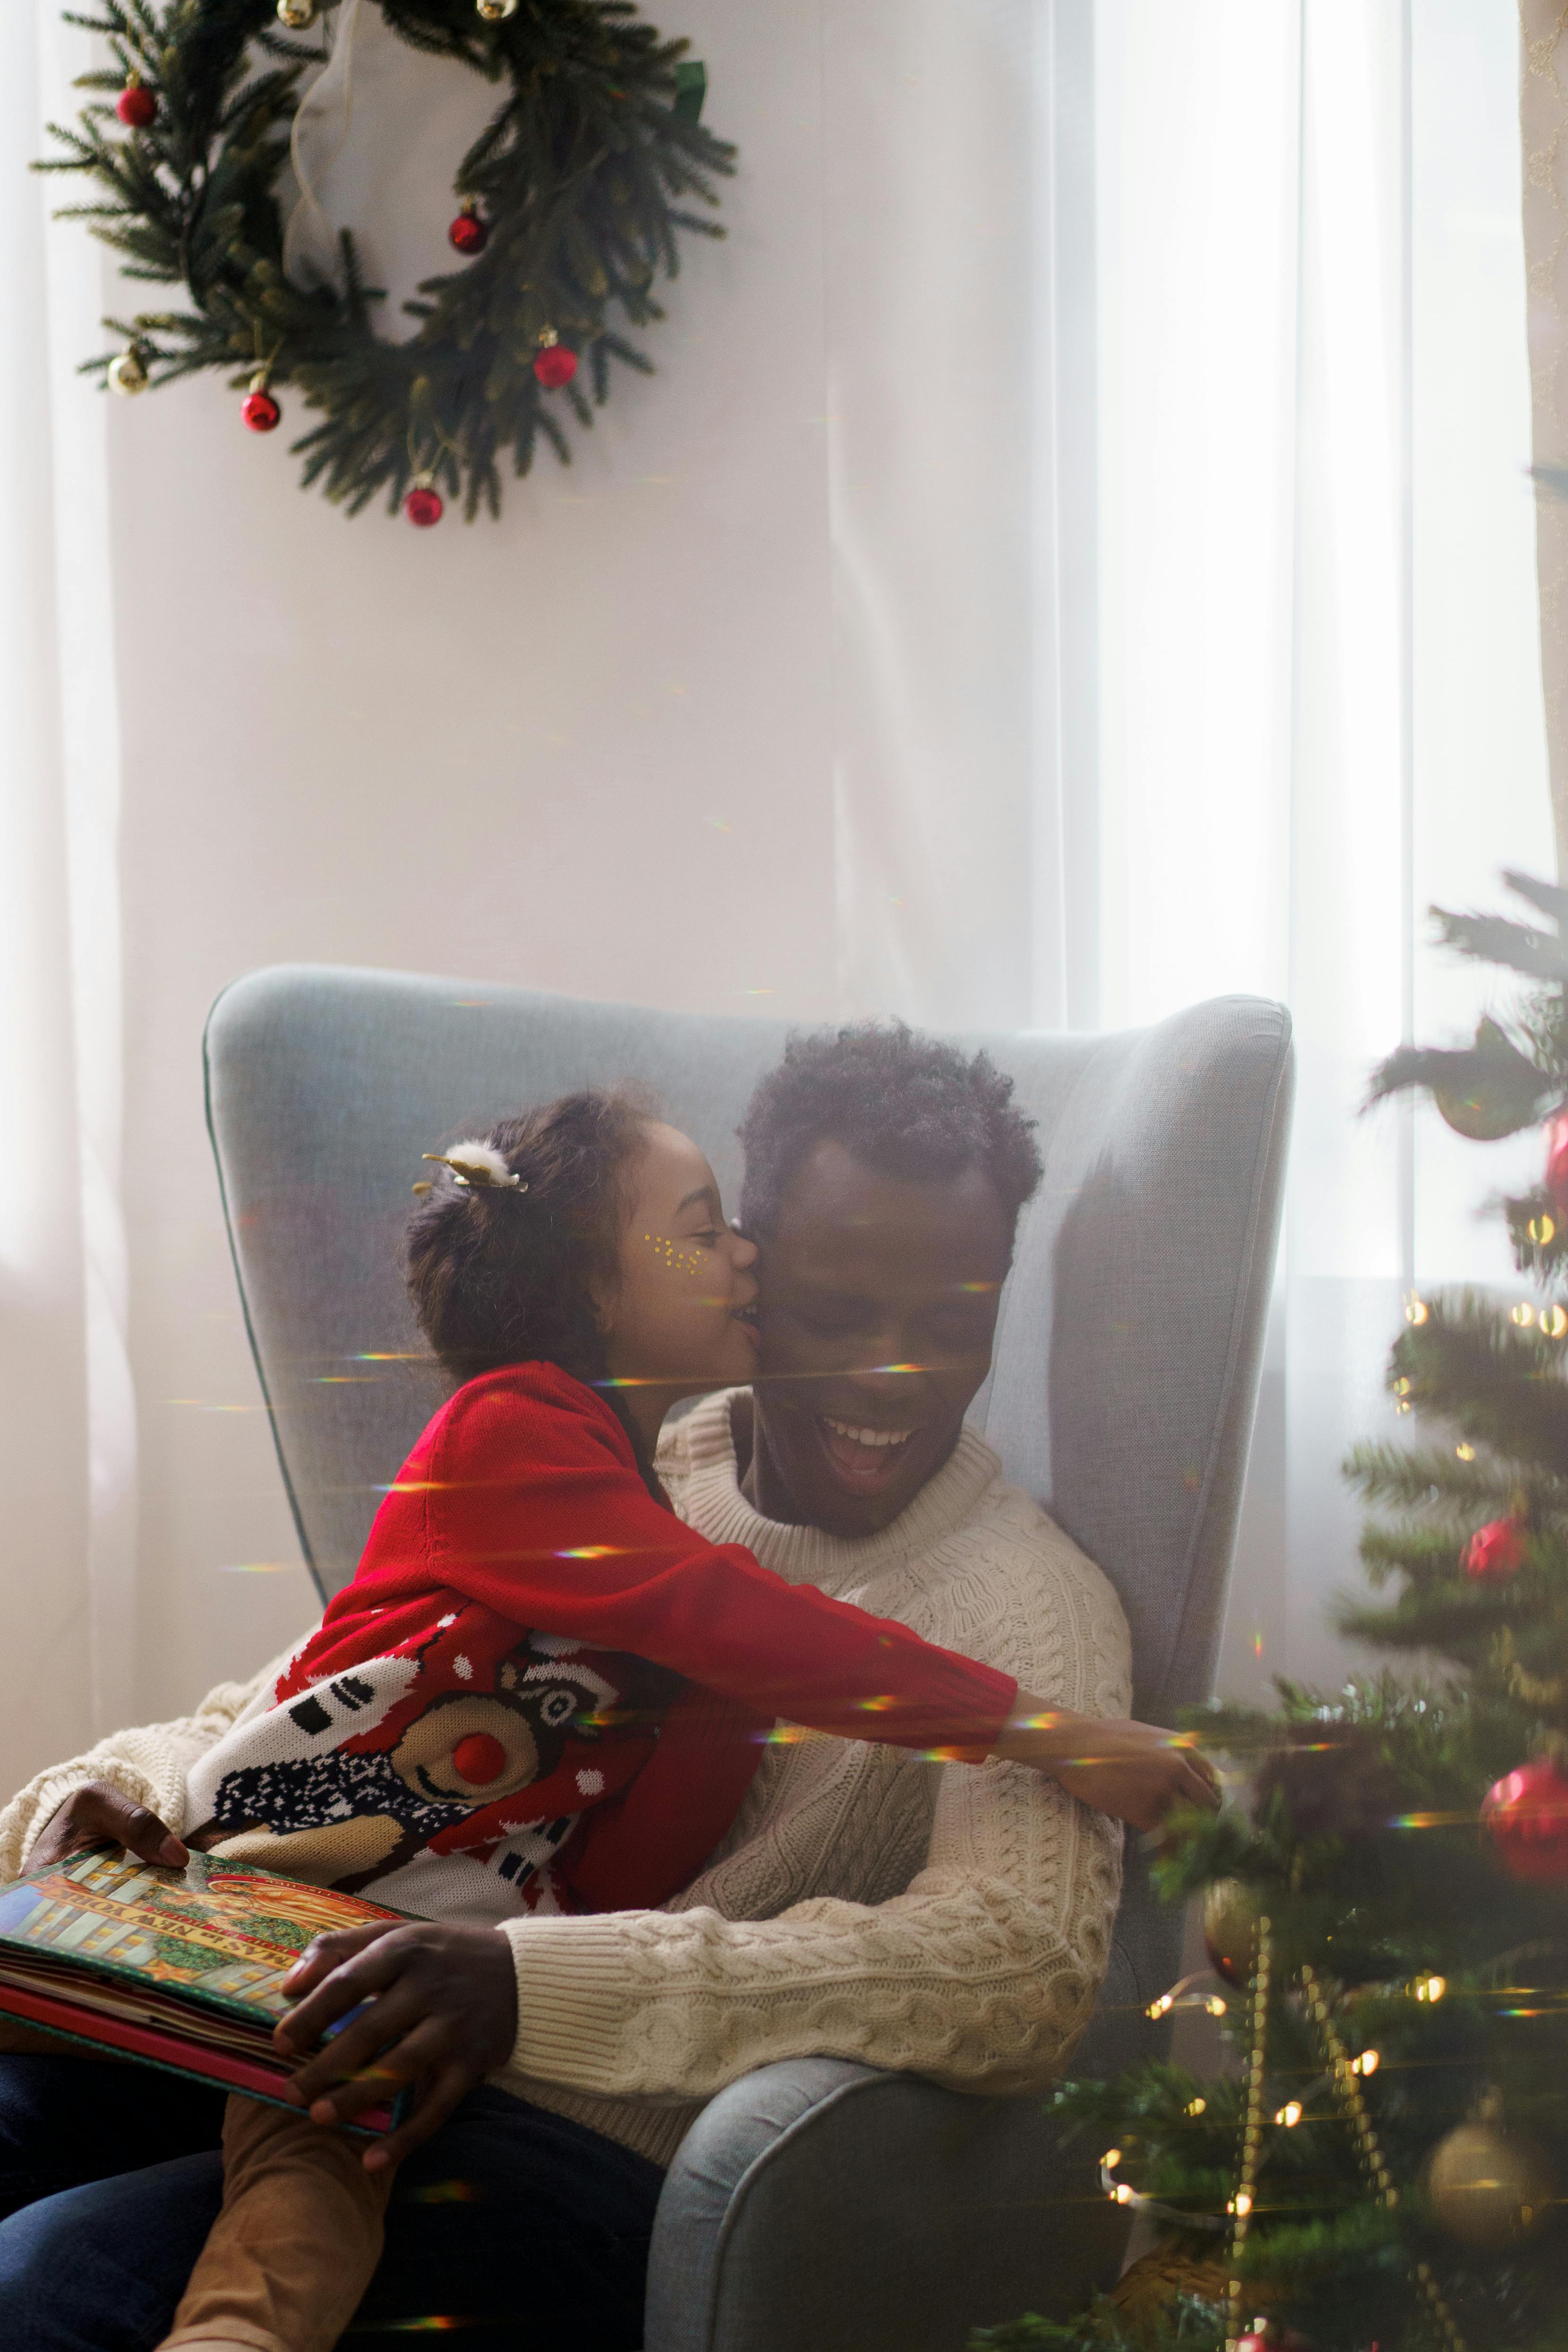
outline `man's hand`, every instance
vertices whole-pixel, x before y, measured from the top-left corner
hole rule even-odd
[[[1181,1735],[1130,1719],[1083,1721],[1079,1754],[1056,1763],[1053,1777],[1072,1796],[1143,1832],[1158,1828],[1173,1807],[1185,1804],[1217,1811],[1222,1800],[1215,1774],[1206,1759]]]
[[[288,2056],[311,2050],[330,2025],[363,2003],[369,2008],[304,2063],[291,2079],[289,2093],[320,2124],[334,2125],[418,2082],[414,2113],[398,2129],[370,2145],[363,2161],[372,2171],[402,2159],[432,2135],[470,2089],[510,2059],[516,2039],[516,1980],[510,1945],[498,1930],[414,1922],[403,1927],[374,1925],[319,1937],[304,1951],[287,1981],[297,2005],[275,2030],[274,2042]]]
[[[1217,1811],[1221,1799],[1215,1769],[1188,1736],[1129,1719],[1103,1719],[1046,1708],[1021,1690],[1016,1712],[994,1752],[1007,1759],[1028,1764],[1054,1778],[1073,1797],[1142,1831],[1156,1829],[1173,1807],[1183,1803]]]
[[[40,1870],[100,1840],[112,1840],[141,1860],[168,1867],[183,1867],[188,1859],[187,1848],[152,1811],[135,1803],[107,1783],[89,1782],[71,1794],[52,1815],[29,1853],[27,1869]]]

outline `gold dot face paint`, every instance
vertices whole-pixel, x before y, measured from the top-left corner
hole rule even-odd
[[[685,1275],[696,1274],[703,1271],[704,1262],[702,1257],[685,1249],[678,1243],[658,1234],[645,1233],[641,1239],[652,1246],[657,1256],[660,1257],[670,1271]]]

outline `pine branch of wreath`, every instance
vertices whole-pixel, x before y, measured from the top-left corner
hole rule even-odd
[[[455,189],[484,219],[459,239],[467,266],[425,280],[406,308],[418,328],[405,344],[377,337],[371,309],[384,296],[362,283],[352,236],[343,234],[344,291],[305,291],[282,271],[283,223],[273,188],[285,158],[300,77],[323,54],[280,38],[268,0],[104,0],[100,17],[73,18],[103,35],[121,72],[88,75],[82,85],[120,98],[87,105],[77,128],[50,127],[62,150],[39,167],[92,173],[116,201],[69,210],[124,257],[125,276],[187,285],[195,310],[107,322],[131,337],[128,350],[87,364],[123,392],[211,368],[250,371],[246,422],[270,430],[281,414],[267,385],[294,385],[322,419],[293,445],[304,477],[354,514],[381,491],[416,520],[435,520],[441,502],[427,490],[418,516],[408,485],[439,479],[472,519],[480,503],[500,513],[501,461],[527,473],[542,435],[563,463],[572,455],[558,402],[585,428],[608,392],[611,360],[649,373],[652,362],[609,323],[612,305],[637,329],[663,318],[653,285],[679,269],[678,233],[724,234],[689,205],[718,205],[714,179],[733,173],[733,151],[677,107],[684,41],[666,41],[624,0],[532,0],[500,24],[466,23],[448,0],[380,0],[389,26],[414,47],[458,59],[512,89],[457,170]]]

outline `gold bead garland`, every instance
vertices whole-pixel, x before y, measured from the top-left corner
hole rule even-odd
[[[1236,2352],[1241,2332],[1243,2281],[1236,2274],[1250,2223],[1262,2130],[1262,2110],[1267,2053],[1267,2031],[1271,1968],[1270,1921],[1261,1914],[1256,1922],[1256,1953],[1252,1974],[1251,2044],[1247,2080],[1238,2186],[1230,2209],[1235,2218],[1232,2234],[1226,2352]]]
[[[1356,2137],[1362,2164],[1377,2201],[1387,2210],[1399,2203],[1399,2190],[1385,2162],[1366,2105],[1354,2063],[1349,2058],[1319,1980],[1310,1965],[1302,1962],[1300,1972],[1310,2018],[1317,2028],[1327,2056],[1333,2086],[1351,2120]],[[1467,2352],[1465,2342],[1426,2261],[1417,2261],[1413,2271],[1418,2294],[1425,2303],[1448,2352]]]

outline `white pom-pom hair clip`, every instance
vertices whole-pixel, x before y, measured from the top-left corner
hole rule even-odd
[[[519,1175],[511,1171],[502,1153],[479,1139],[456,1143],[447,1153],[423,1153],[423,1160],[447,1167],[457,1183],[467,1189],[527,1192],[528,1186]],[[428,1182],[415,1184],[415,1192],[425,1192],[432,1189]]]

